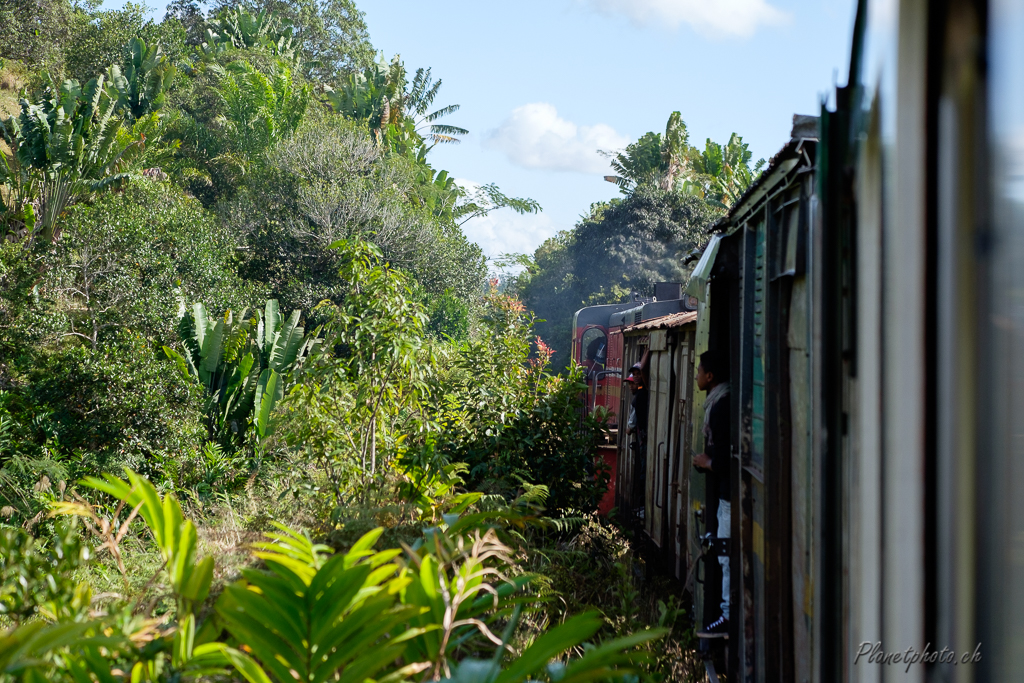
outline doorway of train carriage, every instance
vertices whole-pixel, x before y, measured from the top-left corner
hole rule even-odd
[[[722,245],[736,250],[736,258],[722,261],[723,270],[735,264],[735,276],[717,279],[723,289],[730,281],[735,288],[725,296],[736,302],[727,310],[728,324],[720,320],[721,330],[728,329],[732,366],[734,420],[731,534],[731,631],[740,642],[732,642],[729,671],[752,671],[756,681],[794,681],[794,584],[794,546],[803,547],[804,534],[795,542],[792,490],[794,473],[792,444],[794,436],[793,413],[794,397],[800,414],[814,400],[804,372],[790,373],[793,359],[806,365],[806,319],[792,314],[794,305],[805,311],[809,294],[800,244],[806,239],[814,176],[795,165],[789,173],[776,175],[766,197],[740,209],[743,215],[733,233]],[[800,421],[796,430],[806,432],[805,420]]]
[[[795,629],[794,618],[807,612],[804,593],[807,589],[811,568],[803,564],[809,531],[806,527],[811,502],[805,495],[795,502],[792,491],[794,480],[807,481],[808,465],[807,433],[814,395],[808,380],[807,310],[810,302],[806,271],[806,244],[814,185],[813,173],[803,173],[790,178],[767,203],[757,242],[763,249],[762,298],[755,295],[754,318],[754,368],[763,374],[763,384],[759,389],[755,375],[752,420],[763,419],[762,443],[755,434],[752,457],[763,463],[760,472],[752,468],[749,473],[752,482],[759,473],[762,479],[750,488],[762,494],[761,511],[755,509],[751,551],[761,554],[763,577],[763,610],[757,618],[762,619],[763,657],[759,655],[769,681],[795,681],[795,640],[806,647],[810,633],[808,620],[801,618],[801,628]],[[809,661],[805,656],[799,671],[806,679]],[[794,515],[800,515],[801,523],[794,525]],[[757,307],[759,299],[763,304],[760,318]]]
[[[617,482],[615,492],[615,503],[624,518],[634,521],[634,517],[639,514],[642,504],[644,477],[637,473],[642,464],[641,443],[641,432],[638,422],[632,427],[628,427],[633,411],[639,387],[634,381],[629,381],[630,375],[635,380],[641,378],[641,373],[634,370],[634,366],[643,363],[648,341],[647,337],[638,335],[626,336],[620,330],[615,333],[622,345],[621,358],[624,375],[619,399],[620,427],[617,434],[618,449],[617,466]],[[646,431],[646,419],[642,428]]]
[[[693,514],[692,524],[688,525],[690,562],[696,577],[694,592],[694,609],[698,629],[703,630],[722,614],[722,573],[717,553],[720,547],[724,553],[729,545],[713,544],[706,539],[718,537],[718,481],[713,473],[691,468],[689,483],[690,508]],[[726,358],[730,367],[737,367],[738,347],[733,340],[739,338],[735,332],[739,323],[739,295],[738,277],[743,242],[734,235],[721,239],[699,316],[695,338],[694,364],[703,352],[711,350]],[[694,372],[692,418],[691,456],[705,451],[703,428],[707,393],[698,389]],[[731,416],[732,444],[738,443],[738,404],[734,390],[730,395],[729,412]],[[714,646],[705,640],[702,648],[706,651]],[[736,637],[734,627],[730,637]],[[736,601],[730,596],[730,604]]]

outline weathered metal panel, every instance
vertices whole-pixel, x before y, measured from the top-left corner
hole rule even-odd
[[[792,466],[792,500],[791,563],[792,569],[794,676],[795,683],[810,683],[812,676],[813,612],[813,568],[811,552],[813,542],[814,524],[812,439],[811,422],[813,415],[808,343],[807,312],[809,290],[806,278],[798,278],[793,282],[787,340],[789,351],[789,366]]]
[[[765,344],[766,240],[766,227],[763,221],[758,224],[755,244],[753,310],[752,405],[751,413],[752,427],[752,441],[750,454],[751,464],[763,470],[764,464],[765,434]]]
[[[689,424],[691,419],[692,389],[692,374],[693,358],[692,353],[693,331],[687,331],[681,334],[677,348],[677,360],[675,365],[676,379],[676,404],[677,418],[674,429],[677,436],[675,455],[676,465],[672,480],[674,504],[673,510],[675,554],[674,571],[677,578],[684,579],[689,568],[687,553],[689,533],[689,508],[687,501],[691,463]]]
[[[788,209],[784,218],[785,240],[785,252],[781,269],[784,274],[797,275],[800,267],[799,259],[800,251],[799,247],[801,234],[800,225],[800,205],[794,205]]]
[[[765,562],[764,534],[767,527],[765,477],[772,474],[765,471],[766,427],[768,393],[766,389],[767,305],[768,241],[766,220],[758,222],[755,237],[752,360],[752,396],[751,411],[752,439],[749,465],[751,469],[750,488],[751,544],[749,557],[752,570],[750,590],[754,598],[753,621],[754,674],[753,679],[757,683],[765,683],[765,596]]]
[[[754,393],[754,341],[757,228],[748,224],[739,235],[743,238],[740,294],[739,345],[739,372],[731,373],[738,382],[738,461],[734,459],[732,477],[733,490],[732,533],[733,545],[731,568],[731,619],[738,627],[739,640],[735,648],[736,661],[734,670],[745,683],[757,683],[757,658],[755,644],[757,601],[755,593],[753,545],[753,492],[750,487],[754,441],[752,420]]]
[[[681,311],[660,316],[624,327],[623,332],[630,333],[640,331],[663,329],[671,329],[678,328],[693,323],[697,320],[698,311]]]
[[[663,509],[664,519],[663,556],[667,567],[675,567],[677,527],[676,512],[677,507],[675,478],[678,467],[678,433],[679,415],[677,395],[678,389],[676,375],[679,364],[679,333],[674,333],[669,336],[665,355],[668,361],[666,375],[668,386],[666,406],[666,439],[665,462],[663,473]]]
[[[669,427],[671,419],[670,385],[671,381],[671,355],[666,351],[651,352],[650,359],[651,399],[648,444],[646,510],[646,527],[653,542],[660,547],[664,546],[663,525],[665,510],[666,486],[669,445]]]
[[[622,427],[619,431],[618,486],[616,493],[616,504],[623,509],[623,514],[629,515],[636,506],[636,489],[635,470],[637,462],[637,450],[634,446],[637,439],[636,434],[630,435],[626,434],[625,424],[628,419],[632,397],[632,393],[628,388],[623,390],[620,400],[623,418]],[[623,350],[623,367],[629,368],[642,357],[643,347],[638,343],[642,340],[637,337],[624,337]]]
[[[667,347],[667,331],[662,329],[660,330],[655,330],[650,333],[649,342],[649,347],[651,351],[665,351]]]
[[[748,656],[748,662],[753,664],[753,676],[748,676],[748,680],[758,683],[766,683],[765,648],[765,530],[767,523],[765,512],[767,495],[765,484],[745,472],[749,494],[750,513],[751,517],[749,539],[750,544],[748,557],[751,574],[743,578],[749,582],[747,591],[753,598],[752,621],[754,627],[751,640],[747,643],[748,653],[753,650],[753,656]]]

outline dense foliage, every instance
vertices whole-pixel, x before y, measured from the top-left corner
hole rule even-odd
[[[606,425],[580,413],[580,374],[552,372],[551,355],[523,301],[488,284],[484,255],[461,231],[466,220],[502,209],[535,214],[540,206],[488,183],[467,191],[429,161],[434,145],[455,143],[467,131],[446,121],[459,105],[435,106],[441,84],[427,67],[408,72],[400,57],[375,62],[363,18],[351,0],[218,2],[210,13],[192,0],[174,0],[162,22],[150,21],[140,4],[107,11],[92,2],[0,0],[0,628],[0,681],[344,681],[607,681],[654,670],[652,639],[670,633],[681,643],[680,610],[651,602],[642,621],[667,629],[639,629],[622,599],[587,612],[554,599],[572,588],[563,579],[594,561],[631,596],[633,559],[622,536],[592,517],[608,479],[592,455]],[[597,212],[578,243],[597,249],[611,232],[649,235],[661,244],[636,256],[624,242],[601,267],[608,271],[641,261],[621,287],[669,277],[658,260],[696,240],[690,228],[706,222],[709,209],[691,196],[639,190]],[[565,547],[583,534],[607,536],[613,557],[584,560]],[[581,261],[576,296],[594,286]]]
[[[145,524],[163,563],[149,582],[166,591],[174,617],[154,618],[153,602],[127,601],[118,595],[96,596],[89,581],[74,582],[69,571],[90,564],[92,553],[68,525],[60,524],[53,547],[44,549],[22,531],[0,531],[0,574],[12,588],[0,595],[0,611],[18,627],[0,636],[0,674],[5,680],[46,681],[181,681],[228,675],[252,683],[307,681],[490,681],[512,683],[529,680],[572,682],[619,677],[636,670],[649,657],[629,650],[664,636],[669,629],[651,629],[606,641],[569,655],[597,633],[603,621],[593,612],[570,618],[517,651],[510,642],[526,606],[537,601],[528,588],[535,577],[516,574],[512,551],[493,529],[482,530],[472,518],[452,519],[445,529],[433,529],[410,548],[375,551],[382,528],[361,536],[346,552],[336,552],[281,524],[252,550],[264,568],[247,568],[213,600],[211,592],[216,562],[213,556],[200,557],[196,530],[173,495],[161,496],[151,483],[128,470],[128,481],[109,475],[85,483],[118,503],[112,513],[81,500],[56,504],[55,513],[80,517],[126,573],[121,546],[126,528],[137,515]]]

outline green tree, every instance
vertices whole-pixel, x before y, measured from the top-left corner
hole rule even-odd
[[[120,8],[111,10],[97,10],[88,13],[88,19],[68,42],[65,47],[68,71],[71,78],[83,83],[101,74],[112,64],[121,65],[128,55],[126,49],[134,38],[145,38],[148,42],[154,38],[152,34],[154,27],[151,21],[146,18],[146,9],[143,5],[129,2]]]
[[[373,62],[374,51],[370,43],[363,13],[356,6],[354,0],[244,0],[218,0],[214,6],[214,14],[240,6],[256,13],[264,11],[275,14],[294,28],[294,36],[301,49],[302,58],[307,66],[305,75],[314,80],[325,83],[334,83],[344,78],[348,74],[364,69]]]
[[[307,113],[312,96],[310,85],[297,76],[288,63],[264,51],[242,51],[231,49],[195,72],[190,92],[178,94],[182,114],[168,133],[181,139],[181,149],[175,161],[168,169],[172,176],[208,207],[233,196],[236,190],[264,168],[267,153],[292,135]]]
[[[255,14],[240,6],[223,9],[216,18],[209,20],[206,32],[206,40],[201,45],[201,54],[203,59],[209,61],[219,56],[228,54],[234,51],[263,51],[284,62],[298,66],[302,65],[298,39],[294,36],[294,28],[288,20],[264,9]]]
[[[287,320],[282,318],[277,300],[266,301],[264,314],[258,311],[250,318],[245,309],[236,317],[230,309],[220,318],[211,317],[202,303],[194,304],[191,315],[185,314],[179,323],[184,354],[164,345],[163,352],[177,364],[179,372],[184,378],[198,381],[206,388],[209,397],[207,410],[211,421],[211,434],[228,447],[242,445],[250,436],[257,444],[271,433],[271,416],[277,403],[284,395],[293,381],[297,366],[317,343],[316,335],[306,336],[304,328],[299,325],[300,311],[295,310]]]
[[[337,505],[343,505],[348,492],[355,490],[366,496],[374,491],[370,484],[390,469],[391,461],[400,453],[405,436],[420,431],[420,403],[426,395],[426,380],[432,375],[433,363],[421,354],[427,318],[422,306],[415,301],[408,276],[383,261],[381,252],[370,243],[354,240],[335,244],[344,259],[340,274],[348,284],[348,293],[340,304],[328,306],[323,347],[309,359],[301,381],[287,401],[289,413],[284,429],[288,446],[301,454],[296,470],[302,471],[302,461],[313,461],[328,481]]]
[[[441,118],[458,110],[459,105],[451,105],[429,112],[442,84],[441,80],[434,82],[429,69],[418,69],[412,81],[408,82],[406,70],[400,56],[396,55],[390,63],[376,62],[360,73],[350,74],[339,90],[327,90],[327,96],[336,112],[356,120],[368,122],[371,132],[378,143],[399,154],[415,157],[425,155],[434,144],[458,143],[458,135],[468,134],[467,129],[435,122]]]
[[[687,160],[690,150],[687,127],[678,111],[670,114],[664,136],[650,131],[619,153],[603,152],[611,160],[610,165],[618,176],[607,176],[606,180],[616,183],[624,194],[629,194],[639,186],[646,184],[654,184],[664,190],[675,190],[686,177],[689,172]]]
[[[39,2],[27,2],[23,0],[0,0],[0,57],[17,60],[31,68],[49,72],[57,79],[65,76],[65,52],[72,43],[72,39],[87,23],[88,17],[68,0],[46,0]]]
[[[468,303],[449,289],[438,295],[426,297],[425,303],[428,322],[425,329],[428,334],[436,339],[447,340],[454,342],[463,342],[469,338],[470,313]]]
[[[430,110],[442,84],[441,80],[433,81],[430,68],[419,68],[408,87],[402,103],[405,114],[417,123],[417,132],[425,131],[425,137],[432,145],[458,143],[460,135],[468,135],[468,130],[452,125],[434,123],[440,119],[459,110],[460,106],[456,104],[448,105],[430,112]]]
[[[137,37],[132,39],[127,48],[129,54],[124,70],[115,64],[110,71],[112,83],[119,93],[118,106],[121,112],[132,119],[137,120],[150,113],[159,111],[165,104],[165,92],[169,87],[176,73],[176,68],[170,61],[158,43],[147,45],[143,39]]]
[[[717,144],[708,139],[702,152],[693,147],[688,154],[689,175],[688,179],[695,193],[723,208],[727,208],[736,202],[757,177],[766,163],[763,158],[751,167],[752,154],[740,136],[734,132],[726,145]]]
[[[264,9],[255,14],[240,6],[223,9],[217,17],[208,22],[209,27],[207,33],[212,42],[224,42],[236,49],[251,49],[264,46],[275,47],[280,40],[292,38],[292,27],[288,21]]]
[[[246,303],[251,298],[232,271],[234,243],[230,235],[196,202],[169,184],[142,179],[130,183],[123,193],[105,195],[93,205],[80,205],[68,213],[65,230],[44,278],[38,282],[39,313],[30,312],[33,328],[51,331],[55,337],[73,336],[97,348],[111,331],[127,328],[141,331],[157,343],[169,344],[177,339],[176,323],[187,302],[201,297],[219,309]],[[35,315],[45,316],[46,320],[35,320]]]
[[[181,25],[185,34],[184,43],[189,46],[199,46],[206,37],[206,14],[200,3],[195,0],[173,0],[167,5],[163,23],[175,21]]]
[[[269,150],[277,143],[294,133],[306,112],[312,92],[308,85],[299,85],[293,79],[291,70],[282,63],[275,63],[268,75],[262,74],[246,61],[236,61],[230,65],[218,90],[223,103],[223,117],[227,135],[235,152],[246,162]]]
[[[410,273],[429,294],[438,295],[449,289],[465,300],[477,292],[486,272],[480,247],[469,242],[457,226],[434,215],[432,207],[421,201],[417,174],[421,168],[403,157],[387,155],[373,143],[363,126],[329,113],[325,119],[311,119],[293,137],[279,144],[267,158],[267,168],[252,175],[231,202],[223,204],[220,213],[226,225],[246,241],[240,271],[243,276],[263,285],[287,307],[310,310],[323,299],[340,302],[348,287],[339,274],[341,260],[331,244],[344,239],[363,239],[377,245],[386,260]]]
[[[469,465],[467,480],[470,489],[499,494],[512,501],[525,483],[543,485],[548,494],[545,503],[550,511],[592,511],[607,488],[603,470],[595,471],[593,452],[604,427],[596,419],[580,417],[581,376],[578,372],[552,377],[549,366],[552,350],[535,334],[533,317],[519,300],[506,294],[492,294],[485,298],[484,332],[440,358],[436,381],[431,384],[430,423],[438,425],[438,432],[421,450],[410,449],[405,461],[410,470],[428,471],[453,461]]]
[[[650,131],[620,152],[602,152],[609,158],[612,169],[618,175],[606,176],[606,181],[615,182],[626,196],[642,185],[656,185],[666,191],[677,191],[702,197],[717,208],[726,208],[736,201],[756,178],[765,162],[761,159],[751,168],[752,154],[740,136],[734,132],[724,146],[707,139],[703,152],[690,145],[688,131],[678,111],[669,116],[664,136]]]
[[[45,506],[45,496],[36,496],[33,489],[52,496],[60,481],[71,482],[84,475],[129,466],[159,479],[165,462],[174,460],[185,450],[199,446],[207,436],[203,421],[203,395],[173,371],[173,366],[139,333],[122,331],[110,336],[96,349],[69,341],[49,348],[22,349],[19,359],[9,369],[18,385],[10,391],[0,392],[0,423],[9,422],[12,439],[6,446],[0,445],[0,507],[9,506],[26,521]]]
[[[609,176],[605,179],[618,185],[625,195],[640,185],[646,183],[657,183],[663,171],[662,164],[662,140],[660,134],[648,131],[635,142],[628,145],[623,151],[617,153],[603,152],[611,158],[610,166],[617,176]]]
[[[459,198],[452,211],[452,218],[461,226],[473,218],[484,217],[496,210],[508,208],[519,214],[536,214],[542,210],[538,201],[528,198],[516,198],[505,195],[496,184],[491,183],[477,187],[459,188]]]

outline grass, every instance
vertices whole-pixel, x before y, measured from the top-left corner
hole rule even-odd
[[[20,111],[20,106],[19,102],[23,88],[27,86],[29,80],[27,71],[20,63],[9,60],[0,60],[0,117],[16,116]]]
[[[20,102],[21,92],[28,84],[28,73],[21,63],[9,60],[0,60],[0,120],[20,114]],[[0,154],[9,155],[11,151],[8,145],[0,139]]]

